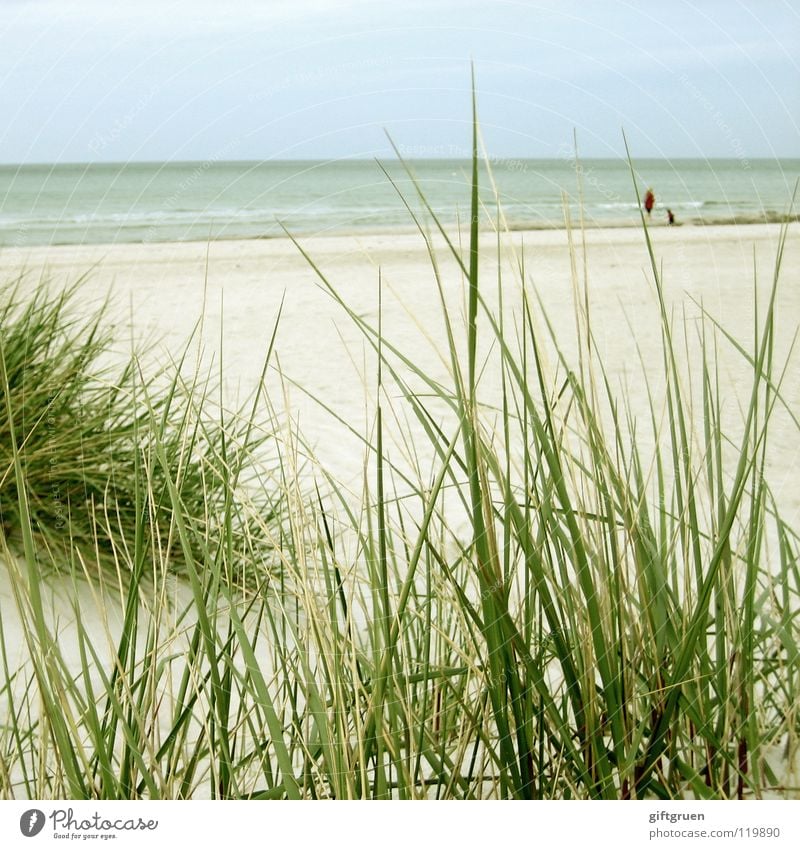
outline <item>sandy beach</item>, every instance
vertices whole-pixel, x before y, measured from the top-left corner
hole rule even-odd
[[[203,314],[206,363],[222,354],[222,378],[229,401],[243,400],[255,388],[279,309],[283,301],[273,363],[288,380],[280,382],[273,368],[269,385],[275,407],[292,415],[322,464],[341,479],[356,481],[363,467],[363,448],[312,397],[318,398],[361,433],[370,426],[369,399],[374,396],[375,369],[361,333],[330,296],[298,247],[288,239],[50,247],[0,250],[0,273],[6,280],[24,272],[31,283],[43,276],[59,287],[87,275],[83,290],[88,300],[110,298],[109,320],[115,322],[121,352],[129,350],[130,340],[159,339],[160,354],[180,352]],[[376,326],[379,270],[384,285],[383,324],[386,339],[405,352],[412,352],[433,379],[448,381],[440,303],[425,241],[418,235],[303,238],[301,246],[352,310]],[[665,296],[678,324],[699,317],[701,305],[748,349],[753,343],[755,268],[762,310],[769,294],[779,233],[779,225],[655,228],[651,231],[658,261],[662,264]],[[638,414],[646,411],[646,390],[639,361],[660,366],[658,308],[643,233],[635,228],[586,231],[585,244],[592,332],[608,372]],[[519,261],[524,256],[526,282],[541,298],[562,349],[574,352],[575,322],[570,255],[566,231],[512,233],[502,237],[503,301],[516,306],[520,287]],[[791,525],[800,517],[800,447],[792,421],[778,408],[772,441],[781,447],[781,456],[772,458],[773,484]],[[777,304],[776,364],[786,360],[800,319],[800,295],[794,275],[800,252],[800,226],[790,225]],[[735,418],[748,390],[746,368],[740,356],[720,342],[722,378],[727,408]],[[440,238],[434,239],[447,304],[463,316],[463,276]],[[482,241],[484,296],[491,305],[497,298],[496,236],[487,232]],[[784,377],[782,394],[791,410],[800,403],[800,371],[789,366]],[[483,399],[490,401],[498,386],[489,372],[482,383]],[[574,233],[578,278],[583,280],[582,236]],[[508,321],[520,319],[509,306]]]
[[[202,315],[203,362],[219,368],[227,402],[244,401],[256,386],[278,311],[283,303],[268,386],[270,405],[280,420],[301,431],[320,466],[357,494],[365,462],[364,445],[355,434],[369,433],[374,425],[375,363],[362,334],[325,287],[296,244],[288,239],[50,247],[0,250],[0,275],[7,280],[23,274],[31,286],[41,278],[60,288],[87,274],[82,291],[88,306],[109,297],[109,314],[121,355],[141,340],[158,340],[152,354],[161,362],[180,354]],[[684,365],[692,372],[701,305],[746,347],[751,344],[756,310],[765,308],[780,231],[776,225],[658,228],[651,233],[662,270],[667,309],[673,312],[687,353]],[[321,238],[303,239],[302,247],[352,311],[377,327],[378,274],[383,283],[383,329],[387,341],[410,354],[434,380],[449,381],[440,301],[424,239],[411,235]],[[580,286],[586,279],[593,335],[611,381],[636,415],[647,416],[647,377],[660,373],[659,310],[642,231],[638,229],[607,229],[572,234],[574,266]],[[515,326],[523,256],[526,285],[540,296],[559,345],[570,358],[575,356],[574,275],[566,231],[511,233],[501,239],[502,280],[497,283],[496,237],[487,232],[482,240],[486,300],[493,309],[502,295],[504,320]],[[790,353],[800,317],[800,296],[794,271],[800,259],[800,226],[790,226],[778,298],[775,355],[778,374],[789,357],[781,392],[789,411],[800,406],[800,374]],[[792,417],[781,404],[776,408],[767,467],[774,496],[789,526],[800,519],[800,444]],[[748,366],[721,336],[718,357],[724,410],[735,427],[748,400]],[[116,640],[123,614],[114,599],[98,598],[88,584],[77,589],[85,625],[100,643]],[[74,640],[73,586],[59,579],[46,589],[47,604],[58,623],[63,656],[77,675],[81,667]],[[454,315],[464,315],[464,276],[439,237],[435,241],[444,296]],[[6,640],[24,654],[24,639],[6,574],[2,575],[0,590]],[[390,451],[399,468],[419,425],[389,417]],[[489,367],[481,379],[481,395],[488,404],[497,400],[499,380]],[[189,604],[188,588],[177,583],[168,591]],[[780,772],[781,754],[776,747],[770,754]],[[759,282],[757,299],[753,293],[754,264]],[[386,405],[391,411],[392,388],[388,388]]]

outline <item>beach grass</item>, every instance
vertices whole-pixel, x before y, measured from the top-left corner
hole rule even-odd
[[[100,314],[86,326],[65,323],[64,296],[37,295],[25,302],[14,287],[2,322],[3,504],[9,584],[23,645],[0,628],[4,684],[0,692],[0,794],[8,798],[723,798],[796,797],[800,691],[798,534],[782,518],[765,462],[775,410],[788,406],[780,385],[787,364],[774,361],[775,303],[787,230],[783,228],[771,281],[753,280],[767,295],[750,340],[736,339],[704,312],[696,333],[674,318],[664,300],[661,268],[644,219],[641,230],[661,326],[659,380],[646,376],[650,414],[641,421],[605,371],[593,337],[585,280],[572,234],[576,328],[575,353],[568,356],[519,260],[519,303],[509,304],[497,259],[498,307],[480,273],[479,128],[474,114],[470,220],[464,248],[420,196],[404,199],[429,249],[438,289],[450,382],[438,382],[383,333],[381,311],[373,324],[348,305],[329,276],[297,241],[323,286],[360,330],[374,357],[374,418],[366,432],[341,419],[342,430],[360,435],[366,462],[359,496],[318,465],[311,481],[298,470],[311,450],[289,424],[275,437],[277,470],[260,473],[253,446],[279,417],[278,400],[259,389],[247,414],[227,415],[197,380],[146,381],[133,361],[115,379],[87,380],[85,366],[107,342]],[[749,375],[749,401],[733,427],[723,407],[717,355],[723,345],[740,357]],[[397,463],[387,431],[400,406],[433,462]],[[447,306],[434,245],[435,234],[461,269],[465,294],[464,318]],[[52,454],[70,483],[67,522],[47,502]],[[45,573],[58,567],[72,622],[54,614]],[[489,372],[499,376],[500,395],[483,398]],[[698,351],[689,370],[684,342],[691,334]],[[241,477],[265,481],[242,492]],[[106,568],[86,569],[90,551]]]
[[[32,297],[24,294],[32,286],[25,276],[4,286],[0,295],[0,393],[3,405],[0,438],[0,515],[6,540],[19,549],[24,534],[31,533],[41,565],[77,567],[91,575],[103,570],[125,578],[131,570],[120,568],[119,550],[137,548],[135,570],[181,569],[180,545],[171,533],[173,507],[169,497],[168,480],[180,490],[182,508],[211,533],[228,524],[232,543],[242,550],[253,541],[231,494],[245,484],[250,459],[270,436],[264,428],[255,428],[248,410],[226,412],[218,402],[212,372],[186,368],[191,339],[178,359],[144,373],[142,359],[149,359],[146,349],[114,357],[115,339],[106,317],[106,303],[87,304],[81,300],[82,280],[57,293],[44,281],[34,284]],[[280,512],[279,499],[263,486],[261,511],[265,518]],[[257,560],[256,551],[243,552],[242,560]],[[219,486],[223,476],[232,486]]]

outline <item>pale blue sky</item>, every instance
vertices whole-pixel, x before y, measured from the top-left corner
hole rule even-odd
[[[469,62],[475,60],[482,131],[490,154],[499,157],[556,157],[572,144],[573,127],[583,156],[619,155],[623,127],[635,156],[695,156],[747,158],[800,155],[800,3],[795,0],[694,0],[572,2],[568,0],[439,0],[291,0],[95,2],[91,0],[1,0],[0,15],[0,162],[325,158],[387,154],[386,128],[407,156],[467,156],[469,139]]]

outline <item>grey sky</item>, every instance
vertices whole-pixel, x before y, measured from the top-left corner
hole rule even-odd
[[[794,0],[696,0],[559,2],[524,0],[439,0],[275,0],[231,2],[96,2],[85,0],[0,0],[0,160],[6,162],[321,158],[386,154],[385,128],[409,156],[467,155],[469,139],[469,62],[475,60],[483,134],[490,154],[500,157],[554,156],[571,144],[574,127],[584,156],[618,155],[622,149],[622,127],[636,156],[760,157],[800,155],[800,4]]]

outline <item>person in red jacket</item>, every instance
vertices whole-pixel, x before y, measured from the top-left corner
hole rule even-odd
[[[655,202],[655,196],[653,192],[652,188],[648,188],[645,196],[644,203],[644,207],[649,217],[651,215]]]

